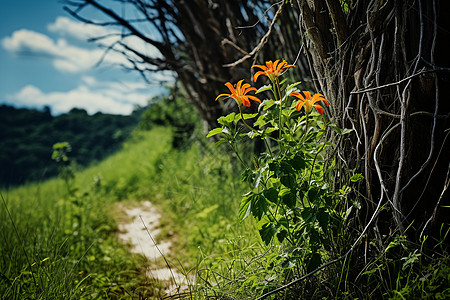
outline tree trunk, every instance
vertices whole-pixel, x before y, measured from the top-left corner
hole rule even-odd
[[[446,219],[438,217],[438,207],[449,204],[448,180],[450,141],[446,138],[449,134],[450,92],[449,72],[450,63],[448,54],[449,18],[443,16],[447,10],[440,6],[445,1],[382,1],[296,0],[301,16],[301,29],[299,34],[304,42],[316,88],[324,94],[330,103],[330,115],[340,126],[354,129],[353,134],[339,144],[340,165],[349,173],[360,172],[365,176],[365,188],[361,190],[367,211],[366,219],[374,213],[378,203],[389,203],[392,213],[383,215],[384,233],[395,231],[403,232],[412,223],[409,233],[418,235],[432,229],[437,230]],[[335,179],[342,185],[349,181],[341,175]]]

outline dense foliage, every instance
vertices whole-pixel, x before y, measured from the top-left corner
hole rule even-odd
[[[156,126],[164,126],[172,128],[173,132],[173,146],[176,148],[184,146],[195,137],[194,134],[199,128],[200,116],[193,106],[185,103],[184,99],[179,96],[174,88],[169,96],[162,96],[153,98],[148,108],[142,113],[141,120],[138,126],[139,129],[148,130]]]
[[[81,109],[73,109],[68,113],[57,116],[52,116],[48,107],[42,111],[23,108],[19,109],[3,105],[0,108],[0,139],[1,143],[0,156],[0,186],[16,185],[29,181],[45,179],[58,174],[57,166],[52,161],[51,157],[53,145],[58,142],[68,142],[72,149],[69,155],[73,161],[82,166],[86,166],[95,161],[99,161],[117,150],[121,144],[140,120],[141,109],[136,110],[131,116],[114,115],[99,113],[91,116]]]

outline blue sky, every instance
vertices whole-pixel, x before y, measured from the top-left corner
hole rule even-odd
[[[117,114],[130,114],[136,105],[144,106],[151,97],[164,92],[158,79],[165,80],[171,78],[170,74],[155,74],[155,83],[150,85],[145,83],[137,72],[125,72],[120,65],[128,62],[120,55],[113,52],[107,55],[101,65],[97,64],[104,51],[99,45],[86,42],[88,38],[110,33],[115,29],[84,24],[71,17],[63,9],[63,4],[57,0],[2,0],[2,8],[0,12],[0,104],[6,104],[18,107],[39,108],[49,106],[53,114],[68,112],[75,107],[84,109],[91,114],[98,112]],[[101,15],[92,11],[85,11],[96,19],[102,19]],[[153,48],[146,51],[154,56],[158,55]],[[130,38],[129,43],[139,43],[140,41]],[[138,44],[141,49],[148,46]],[[105,40],[107,45],[112,40]]]

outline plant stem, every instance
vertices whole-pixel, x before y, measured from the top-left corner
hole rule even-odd
[[[273,92],[276,102],[279,98],[280,103],[279,112],[279,120],[278,124],[279,130],[279,138],[281,141],[282,135],[282,99],[280,87],[278,78],[277,77],[273,83]],[[281,143],[280,145],[280,151],[281,149]],[[278,97],[277,94],[277,90],[278,92]],[[276,91],[275,89],[276,87]]]
[[[231,143],[229,140],[227,144],[231,147],[231,148],[238,158],[241,163],[245,168],[249,169],[249,168],[245,162],[243,161],[238,152],[236,148],[235,150],[235,148]]]
[[[259,134],[258,130],[257,130],[246,123],[242,112],[241,107],[239,107],[240,115],[241,115],[241,119],[244,125],[251,131],[258,132]],[[268,149],[270,155],[273,156],[271,149],[266,139],[266,138],[262,137],[264,138],[262,138],[265,144],[267,149]]]
[[[314,158],[313,163],[311,167],[310,175],[308,183],[312,182],[311,181],[312,176],[314,167],[317,157],[319,154],[324,148],[326,144],[326,143],[325,141],[322,145],[322,146],[316,154]]]

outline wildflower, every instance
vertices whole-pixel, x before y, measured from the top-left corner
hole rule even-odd
[[[281,63],[280,60],[276,60],[274,63],[271,61],[266,62],[266,66],[262,65],[253,65],[252,68],[255,67],[259,68],[263,71],[258,71],[258,72],[254,74],[253,81],[256,82],[258,77],[261,75],[267,76],[273,83],[283,71],[290,67],[296,67],[293,65],[288,65],[288,64],[284,59]]]
[[[260,99],[254,96],[250,95],[245,95],[249,92],[258,90],[254,87],[251,87],[249,83],[242,84],[244,80],[240,80],[234,87],[229,81],[225,84],[229,89],[231,93],[232,94],[221,94],[217,96],[215,100],[218,100],[220,97],[225,96],[230,97],[234,99],[240,108],[243,105],[247,107],[251,105],[249,100],[253,100],[257,102],[261,103]]]
[[[329,105],[327,101],[322,94],[317,93],[315,94],[311,97],[311,93],[308,91],[303,91],[305,97],[301,94],[297,92],[292,92],[289,96],[294,96],[300,99],[300,101],[296,104],[296,108],[299,112],[303,106],[304,104],[305,106],[305,110],[306,114],[310,113],[312,109],[314,106],[321,116],[324,113],[323,108],[318,104],[314,104],[319,101],[323,101],[327,106]]]

